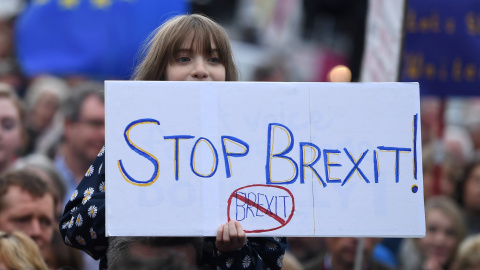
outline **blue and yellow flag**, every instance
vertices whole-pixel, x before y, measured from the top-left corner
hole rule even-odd
[[[45,73],[53,74],[61,76],[82,75],[97,79],[129,79],[132,73],[142,45],[151,32],[163,22],[175,15],[187,13],[191,8],[185,0],[32,0],[18,18],[16,26],[16,49],[19,62],[25,75],[29,77]]]
[[[451,96],[480,96],[480,6],[478,0],[464,0],[460,1],[442,0],[410,0],[407,14],[404,52],[402,64],[402,81],[419,81],[422,95]]]

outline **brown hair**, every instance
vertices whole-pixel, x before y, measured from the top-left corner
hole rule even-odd
[[[14,90],[10,85],[3,83],[0,82],[0,99],[7,99],[11,101],[16,109],[19,116],[20,122],[21,123],[19,123],[22,135],[22,146],[23,148],[26,144],[27,140],[27,133],[25,129],[25,111],[24,106],[22,102],[14,91]]]
[[[9,171],[1,175],[0,176],[0,211],[4,210],[5,204],[3,198],[7,193],[10,186],[17,186],[31,195],[36,198],[41,198],[46,194],[50,194],[54,200],[54,210],[57,203],[57,198],[53,192],[49,189],[47,183],[46,183],[38,177],[32,173],[26,170],[17,170],[15,171]]]
[[[457,200],[460,205],[465,209],[464,195],[467,182],[470,179],[471,175],[475,169],[479,166],[480,166],[480,158],[478,156],[471,161],[470,161],[464,169],[462,173],[462,175],[460,183],[457,194]]]
[[[451,220],[454,226],[455,233],[455,237],[456,237],[459,244],[465,237],[467,233],[466,228],[466,224],[463,216],[462,211],[458,204],[451,198],[446,196],[436,196],[427,200],[425,206],[425,213],[431,210],[436,209],[440,210],[443,213]]]
[[[0,83],[0,98],[6,98],[11,100],[15,106],[17,110],[21,120],[23,121],[23,120],[25,116],[24,107],[22,103],[18,97],[15,93],[12,87],[11,88],[8,84],[2,83]]]
[[[212,42],[217,46],[220,62],[225,66],[226,72],[226,81],[238,81],[237,69],[233,61],[232,52],[228,36],[224,29],[217,23],[203,15],[195,14],[183,15],[177,16],[169,20],[156,29],[153,36],[143,51],[144,57],[136,69],[133,76],[133,80],[165,80],[166,70],[167,66],[175,60],[175,56],[189,35],[193,34],[192,44],[197,40],[198,48],[193,48],[209,55],[212,53]]]
[[[41,255],[39,248],[33,240],[25,234],[21,232],[15,232],[8,234],[0,231],[0,262],[8,268],[6,269],[16,269],[47,270],[48,268]]]
[[[468,269],[480,266],[480,235],[473,235],[463,241],[460,246],[458,251],[456,260],[454,264],[454,270],[461,270]]]

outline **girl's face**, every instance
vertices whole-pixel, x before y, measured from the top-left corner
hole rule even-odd
[[[435,208],[430,210],[426,213],[426,237],[420,240],[420,246],[427,259],[435,259],[440,265],[444,266],[452,259],[458,243],[455,233],[454,225],[450,218],[440,210]]]
[[[212,40],[212,53],[208,55],[204,54],[201,50],[194,50],[200,47],[195,40],[192,44],[193,34],[191,34],[185,41],[177,55],[174,55],[174,62],[168,65],[166,71],[166,81],[225,81],[226,75],[226,71],[225,66],[221,63],[215,43]]]
[[[465,181],[465,185],[463,191],[463,196],[465,207],[467,211],[475,213],[480,213],[480,165],[477,165],[470,173],[468,177]]]
[[[21,147],[22,137],[22,130],[20,116],[18,110],[14,104],[10,99],[4,98],[0,98],[0,171],[6,168],[12,160],[15,155],[15,152]]]

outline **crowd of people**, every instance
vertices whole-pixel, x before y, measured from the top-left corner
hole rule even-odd
[[[25,79],[15,62],[12,33],[13,20],[0,21],[0,133],[0,269],[98,269],[98,262],[93,260],[88,253],[68,246],[68,239],[62,237],[60,220],[64,213],[65,206],[71,199],[91,165],[101,152],[105,143],[105,107],[102,93],[103,83],[88,78],[72,77],[66,78],[48,74]],[[444,100],[432,98],[421,98],[421,119],[426,230],[426,238],[414,239],[346,238],[310,238],[294,237],[288,238],[282,269],[353,269],[360,261],[363,269],[433,269],[480,269],[480,103],[476,100]],[[109,269],[197,269],[204,247],[209,242],[201,238],[122,238],[109,240]],[[230,268],[228,260],[222,269]]]

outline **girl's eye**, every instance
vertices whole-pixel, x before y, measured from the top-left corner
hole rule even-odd
[[[216,63],[220,63],[220,59],[216,57],[211,57],[213,58],[208,59],[209,62]]]
[[[187,57],[181,57],[177,58],[177,61],[181,63],[184,63],[189,61],[191,60]]]
[[[5,118],[7,119],[3,119],[3,122],[2,120],[1,125],[3,129],[8,131],[14,129],[15,127],[15,122],[14,120],[10,118]]]

